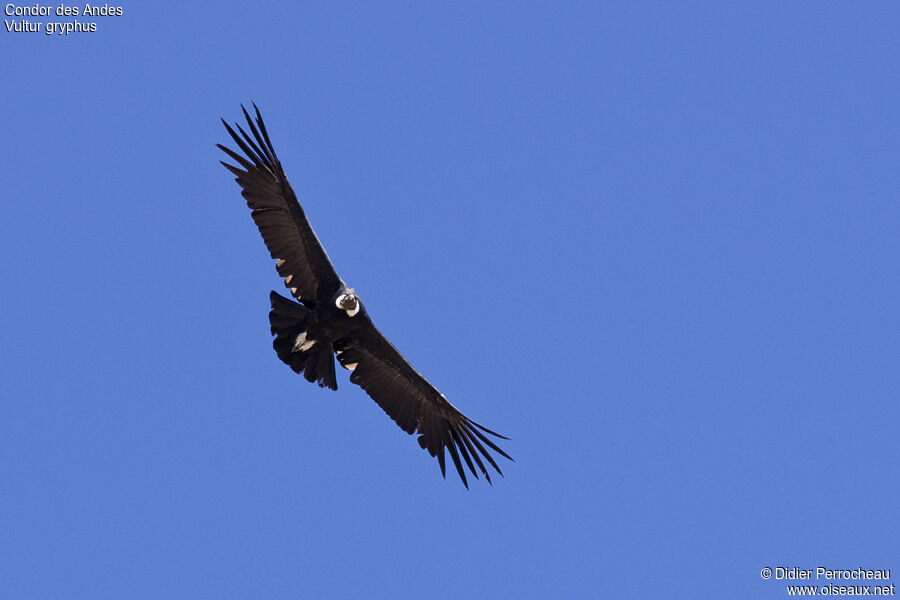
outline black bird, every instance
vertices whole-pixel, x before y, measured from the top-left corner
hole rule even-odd
[[[344,368],[351,371],[350,382],[358,385],[408,434],[419,433],[418,444],[438,459],[442,474],[446,478],[444,450],[448,451],[463,483],[469,488],[460,456],[477,479],[476,466],[489,483],[491,478],[482,458],[503,475],[486,446],[508,459],[513,460],[484,434],[508,439],[467,418],[412,366],[374,326],[358,296],[339,277],[305,215],[275,153],[259,110],[254,103],[256,120],[241,106],[252,137],[237,123],[237,132],[222,119],[226,129],[244,156],[218,143],[217,146],[241,167],[221,162],[235,176],[272,258],[277,260],[276,269],[297,302],[272,291],[270,295],[272,309],[269,315],[274,348],[280,359],[311,382],[337,390],[333,353]]]

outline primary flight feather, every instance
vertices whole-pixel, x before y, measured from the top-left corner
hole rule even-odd
[[[334,354],[342,366],[351,371],[350,382],[359,385],[407,434],[419,433],[418,444],[438,460],[442,474],[446,477],[445,450],[449,453],[463,483],[468,487],[463,461],[477,479],[480,473],[490,482],[490,474],[485,462],[502,475],[489,449],[512,461],[488,436],[508,439],[467,418],[418,372],[374,326],[358,296],[339,277],[306,217],[276,155],[259,110],[254,104],[255,121],[242,105],[249,133],[236,123],[236,130],[223,120],[226,129],[242,153],[217,144],[237,165],[221,162],[234,175],[278,271],[294,299],[285,298],[272,290],[270,297],[272,309],[269,315],[274,348],[280,359],[309,381],[337,390]]]

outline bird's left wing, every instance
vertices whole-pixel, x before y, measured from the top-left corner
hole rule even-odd
[[[513,460],[484,434],[507,439],[469,419],[451,404],[436,388],[414,369],[396,349],[371,323],[367,315],[360,315],[366,322],[366,326],[357,328],[354,333],[334,343],[339,360],[344,367],[352,370],[350,382],[359,385],[407,434],[419,433],[418,444],[437,458],[443,475],[446,476],[444,450],[448,451],[465,486],[469,487],[460,457],[464,460],[472,474],[478,479],[476,465],[489,483],[491,479],[482,459],[486,460],[498,473],[502,472],[485,446],[508,459]]]
[[[238,153],[220,144],[216,145],[238,163],[239,167],[223,162],[221,163],[234,174],[272,258],[278,259],[277,269],[294,297],[310,306],[326,300],[331,293],[340,286],[341,281],[306,217],[276,155],[258,108],[254,104],[256,124],[242,105],[243,112],[252,137],[238,124],[237,129],[240,135],[222,119],[223,124],[244,155]]]

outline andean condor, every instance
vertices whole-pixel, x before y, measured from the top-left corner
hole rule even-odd
[[[280,359],[311,382],[336,390],[334,353],[343,367],[351,371],[350,382],[357,384],[408,434],[419,433],[418,444],[438,460],[442,474],[446,477],[444,449],[448,451],[464,485],[469,487],[460,456],[477,479],[476,465],[489,483],[491,478],[482,458],[503,475],[485,445],[509,460],[513,460],[485,435],[508,439],[467,418],[405,360],[390,342],[375,328],[358,296],[338,276],[302,209],[276,155],[258,108],[254,104],[256,123],[242,105],[242,110],[252,136],[236,123],[238,133],[222,119],[226,129],[244,156],[218,143],[217,146],[241,167],[221,162],[235,176],[272,258],[277,260],[276,269],[297,302],[272,291],[270,295],[272,309],[269,315],[274,348]]]

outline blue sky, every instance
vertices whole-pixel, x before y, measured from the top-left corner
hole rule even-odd
[[[0,587],[9,598],[311,598],[786,597],[785,582],[760,578],[762,567],[900,569],[897,520],[900,359],[900,7],[894,3],[269,3],[254,9],[244,2],[126,3],[121,17],[88,17],[98,31],[64,36],[0,31],[4,76],[2,133],[3,217],[0,221],[0,412]],[[250,100],[259,104],[286,172],[340,275],[360,294],[377,325],[408,359],[470,417],[511,438],[503,447],[516,459],[492,485],[441,478],[437,465],[341,372],[336,394],[308,384],[276,359],[268,329],[268,293],[282,284],[215,143],[228,140],[218,117],[234,121]]]

